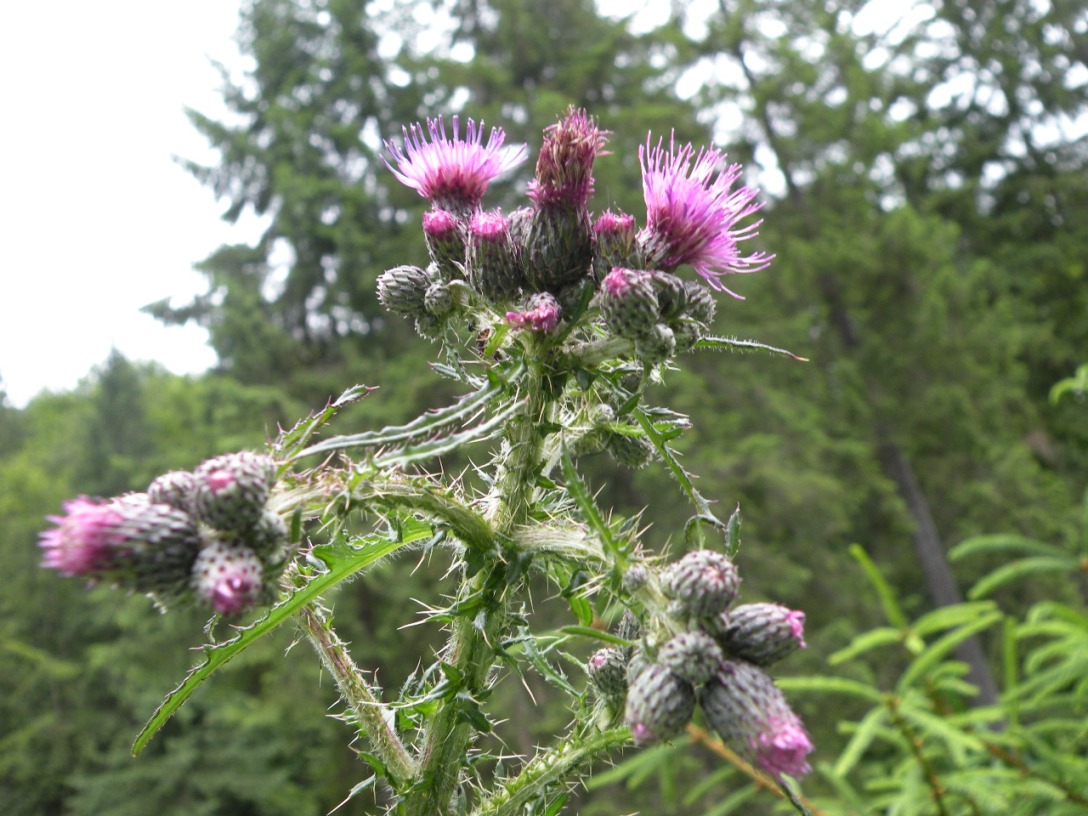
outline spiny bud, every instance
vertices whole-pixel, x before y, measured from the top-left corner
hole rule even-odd
[[[263,570],[261,561],[253,550],[233,540],[214,538],[202,548],[193,566],[191,582],[193,590],[198,600],[206,604],[219,614],[229,617],[237,616],[257,603],[262,590]]]
[[[709,326],[713,321],[716,309],[716,303],[711,292],[706,286],[694,281],[684,281],[684,286],[686,297],[686,305],[685,314],[692,319],[705,325]]]
[[[185,593],[189,573],[200,546],[200,537],[195,523],[186,512],[165,504],[151,502],[146,494],[132,494],[104,503],[81,497],[64,503],[65,517],[49,517],[58,527],[41,534],[40,545],[44,552],[43,566],[55,569],[67,576],[77,576],[163,597],[176,596]]]
[[[441,278],[446,281],[463,278],[463,266],[465,258],[465,239],[461,222],[452,212],[438,209],[425,212],[422,217],[422,221],[425,241],[429,254]]]
[[[738,660],[724,662],[716,676],[701,690],[700,701],[707,724],[737,752],[752,760],[766,772],[777,777],[784,773],[799,778],[811,770],[806,758],[813,749],[812,742],[803,725],[769,675],[753,664]]]
[[[648,568],[642,564],[634,564],[625,571],[623,578],[623,586],[629,592],[635,592],[644,587],[648,582],[650,577],[650,573]]]
[[[736,566],[723,554],[709,550],[697,550],[688,553],[665,569],[661,577],[662,589],[666,597],[676,601],[683,614],[702,619],[710,619],[725,611],[736,597],[740,581]]]
[[[431,314],[439,318],[445,317],[452,311],[454,303],[453,295],[447,283],[435,282],[429,286],[425,293],[424,300],[424,308]]]
[[[605,698],[616,698],[622,696],[627,691],[627,682],[626,675],[627,661],[621,649],[610,647],[598,650],[590,658],[587,664],[587,669],[590,681]]]
[[[645,271],[615,267],[603,280],[598,295],[601,311],[607,326],[616,335],[631,339],[647,336],[652,332],[658,320],[659,306],[651,274]]]
[[[378,298],[386,309],[406,317],[415,317],[423,313],[426,293],[432,280],[426,271],[416,266],[402,265],[383,272],[379,277],[377,284]]]
[[[668,740],[680,734],[694,713],[695,695],[691,684],[678,677],[662,665],[653,664],[638,674],[631,684],[628,691],[625,712],[625,722],[630,728],[636,744],[644,744],[660,740]]]
[[[622,213],[615,213],[607,210],[598,216],[592,228],[595,236],[593,267],[596,280],[601,281],[614,267],[641,268],[641,258],[636,238],[636,222],[633,216]]]
[[[643,362],[649,365],[655,365],[675,355],[677,343],[673,330],[662,323],[656,323],[648,334],[635,340],[635,355]]]
[[[249,450],[217,457],[202,463],[194,473],[196,483],[193,495],[193,510],[198,518],[216,529],[225,530],[242,530],[255,524],[262,513],[274,480],[275,464],[270,457]]]
[[[618,463],[633,469],[638,469],[644,466],[652,459],[656,452],[651,442],[642,435],[628,435],[608,430],[605,435],[605,447],[608,452]]]
[[[285,520],[277,513],[271,510],[265,509],[251,528],[247,529],[242,534],[245,544],[251,548],[265,564],[276,563],[283,560],[286,554],[285,550],[289,549],[293,552],[294,548],[289,539],[289,532]]]
[[[709,680],[718,670],[723,659],[723,655],[721,649],[711,636],[699,629],[678,634],[663,645],[658,654],[659,662],[679,677],[696,686],[701,685]]]
[[[774,603],[741,604],[721,616],[718,640],[722,647],[732,655],[759,665],[770,665],[800,648],[806,648],[804,636],[805,613]]]
[[[640,638],[642,628],[641,623],[636,615],[628,607],[624,612],[618,625],[616,631],[617,636],[628,641],[636,641]],[[624,585],[627,586],[627,577],[637,566],[630,568],[624,576]]]
[[[526,310],[519,312],[506,312],[506,319],[512,326],[539,333],[551,333],[558,325],[562,311],[556,297],[548,292],[540,292],[530,297]]]
[[[469,222],[468,273],[471,285],[484,298],[493,302],[505,301],[514,296],[521,287],[524,277],[518,265],[515,248],[511,240],[507,220],[497,211],[474,213]]]
[[[658,271],[653,271],[652,279],[658,298],[660,310],[659,316],[666,321],[670,321],[680,315],[687,305],[687,293],[684,281],[678,277],[669,273]]]
[[[528,279],[533,289],[555,293],[589,276],[592,259],[591,227],[588,214],[582,209],[558,204],[553,207],[536,210],[533,215],[524,248],[524,257]]]
[[[166,504],[184,511],[190,511],[191,496],[195,486],[195,476],[189,471],[173,471],[157,477],[149,486],[147,492],[150,502],[158,504]]]

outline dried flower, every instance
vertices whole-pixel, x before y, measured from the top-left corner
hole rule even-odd
[[[715,148],[702,148],[696,155],[691,144],[677,147],[671,140],[667,151],[660,140],[655,148],[649,138],[639,151],[648,223],[639,236],[650,265],[668,270],[687,263],[714,288],[738,297],[721,283],[720,277],[729,274],[754,272],[765,268],[773,258],[760,251],[746,256],[739,251],[738,243],[756,236],[761,219],[737,229],[738,222],[758,211],[762,205],[754,201],[758,191],[748,186],[732,189],[742,170],[739,164],[723,166],[725,154]]]
[[[385,142],[386,150],[396,163],[396,168],[386,159],[386,164],[403,184],[414,189],[438,207],[457,213],[468,213],[477,207],[492,180],[524,161],[528,155],[526,145],[502,147],[506,133],[500,128],[492,128],[487,144],[483,144],[484,123],[468,119],[465,138],[461,139],[459,117],[453,116],[453,138],[447,136],[443,118],[428,119],[426,131],[419,123],[403,129],[403,150],[390,140]]]

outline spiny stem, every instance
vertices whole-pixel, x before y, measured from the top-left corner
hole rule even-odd
[[[471,619],[456,618],[442,659],[463,679],[463,693],[443,701],[427,726],[420,762],[417,787],[408,797],[404,811],[407,816],[442,816],[447,813],[460,781],[465,758],[473,738],[473,728],[462,715],[463,694],[475,699],[486,690],[488,675],[494,665],[496,650],[508,625],[508,610],[515,588],[499,578],[506,565],[494,560],[463,580],[455,602],[463,603],[471,599],[481,611]],[[497,540],[508,540],[516,527],[527,519],[541,457],[543,436],[540,431],[551,408],[544,386],[545,374],[540,364],[532,364],[521,385],[524,394],[518,398],[521,408],[507,423],[501,456],[491,490],[484,503],[486,517]]]
[[[334,631],[326,618],[317,607],[309,604],[301,608],[300,617],[304,632],[326,668],[332,676],[342,697],[351,709],[357,727],[375,755],[379,757],[393,779],[401,782],[413,779],[416,773],[416,764],[404,745],[383,716],[383,706],[377,695],[371,688],[348,653],[346,645]]]
[[[555,786],[569,784],[578,767],[591,761],[595,756],[630,743],[631,739],[630,731],[625,725],[606,730],[590,736],[563,743],[550,750],[542,752],[526,763],[518,775],[472,811],[472,816],[520,816],[531,801]]]

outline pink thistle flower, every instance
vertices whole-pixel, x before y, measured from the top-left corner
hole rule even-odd
[[[649,138],[639,151],[647,213],[647,224],[640,237],[649,257],[649,265],[667,270],[688,263],[713,288],[741,298],[724,286],[720,279],[723,275],[755,272],[766,268],[774,256],[761,252],[743,256],[737,243],[757,236],[761,219],[737,229],[738,222],[760,210],[762,204],[754,201],[758,191],[748,185],[733,189],[741,174],[740,164],[723,165],[725,154],[715,148],[702,148],[696,155],[691,144],[677,147],[671,139],[667,151],[661,139],[654,147]]]
[[[55,569],[68,577],[77,576],[97,577],[109,566],[112,548],[120,542],[122,536],[119,530],[125,516],[114,506],[94,501],[85,497],[80,497],[63,503],[66,515],[47,517],[56,527],[41,534],[39,543],[44,552],[43,567]]]
[[[596,157],[605,154],[604,148],[609,133],[598,128],[595,120],[584,111],[571,106],[565,117],[547,128],[536,166],[536,177],[530,182],[528,195],[538,207],[545,208],[566,205],[577,209],[585,206],[594,189],[593,166]]]
[[[492,128],[487,144],[483,144],[484,123],[468,119],[465,138],[460,138],[459,117],[453,116],[453,138],[448,138],[442,117],[427,120],[427,132],[419,123],[403,129],[403,149],[391,141],[385,141],[386,150],[396,163],[396,168],[385,158],[386,164],[398,179],[440,208],[460,212],[468,212],[478,206],[491,181],[528,158],[526,145],[502,147],[506,133],[500,128]]]
[[[717,674],[702,690],[700,700],[706,721],[733,748],[748,757],[767,773],[777,776],[784,774],[799,778],[812,771],[806,756],[815,749],[803,725],[769,675],[757,666],[742,660],[726,660],[721,663]]]
[[[556,328],[560,320],[561,308],[555,297],[548,292],[536,294],[530,301],[527,309],[521,312],[506,312],[506,319],[513,327],[524,329],[539,333],[549,333]]]

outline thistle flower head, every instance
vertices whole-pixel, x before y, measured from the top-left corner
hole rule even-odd
[[[701,692],[700,701],[708,725],[736,750],[751,759],[765,771],[776,776],[784,774],[800,778],[811,770],[806,756],[813,750],[813,744],[803,725],[771,678],[764,670],[744,660],[729,660],[722,663],[717,674]]]
[[[448,137],[442,117],[427,120],[426,132],[420,123],[403,129],[403,149],[390,140],[385,142],[386,150],[397,166],[385,159],[387,165],[399,180],[439,207],[456,212],[469,212],[477,207],[492,180],[525,160],[527,156],[526,145],[502,147],[506,133],[500,128],[492,128],[487,143],[483,143],[484,123],[468,119],[465,137],[461,138],[459,117],[454,116],[452,138]]]
[[[603,153],[609,132],[598,129],[596,121],[583,110],[571,106],[564,117],[546,129],[543,143],[536,166],[536,177],[530,182],[528,195],[538,207],[546,208],[561,204],[580,209],[585,206],[594,189],[593,168],[595,158]]]
[[[43,567],[57,569],[62,575],[95,577],[107,564],[109,551],[120,539],[119,531],[123,516],[119,509],[110,504],[103,504],[84,497],[80,497],[63,503],[65,515],[48,517],[49,521],[58,526],[41,534],[39,543],[44,552]]]
[[[547,291],[533,296],[530,300],[527,308],[520,312],[506,312],[506,318],[509,324],[516,328],[520,328],[539,333],[550,333],[557,327],[561,314],[561,308],[556,298]]]
[[[725,154],[715,148],[703,148],[696,154],[691,144],[677,147],[671,139],[667,150],[660,139],[655,147],[649,138],[639,150],[648,222],[640,237],[652,265],[668,270],[687,263],[713,288],[740,297],[722,285],[721,277],[730,274],[753,272],[766,268],[773,257],[761,252],[743,256],[737,243],[756,236],[761,219],[738,228],[739,222],[758,211],[762,205],[754,200],[758,191],[748,186],[734,187],[742,172],[739,164],[724,165]]]

